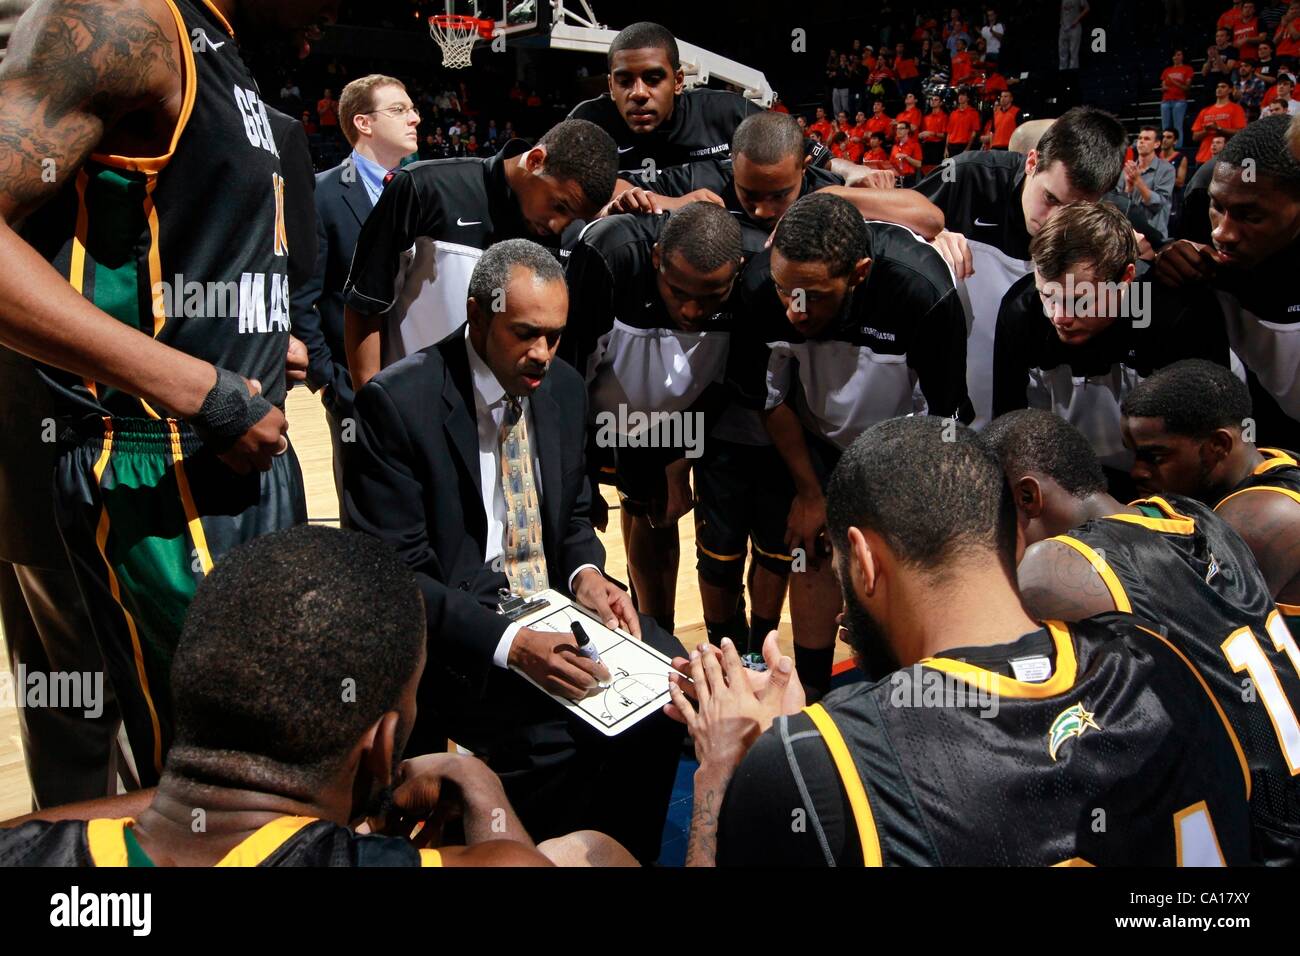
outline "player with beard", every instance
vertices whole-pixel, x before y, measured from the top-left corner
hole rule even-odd
[[[1256,121],[1231,138],[1217,157],[1208,190],[1211,233],[1209,245],[1183,239],[1164,246],[1157,257],[1154,276],[1167,285],[1201,290],[1218,298],[1224,312],[1230,345],[1246,367],[1261,442],[1290,449],[1300,447],[1300,296],[1290,287],[1300,263],[1300,164],[1287,146],[1288,116],[1268,116]]]
[[[689,666],[696,705],[674,684],[673,697],[692,733],[700,760],[688,861],[700,865],[1102,865],[1243,864],[1249,859],[1246,777],[1232,732],[1191,668],[1165,640],[1129,616],[1114,616],[1074,625],[1028,617],[1014,585],[1017,542],[1015,509],[998,460],[969,429],[922,416],[888,420],[865,431],[845,454],[830,484],[828,509],[835,561],[844,596],[846,638],[859,660],[892,661],[896,670],[878,682],[853,684],[800,711],[773,686],[755,692],[729,649],[705,649]],[[1097,807],[1106,809],[1107,827],[1094,827]]]
[[[1259,446],[1247,437],[1253,429],[1253,409],[1248,387],[1228,369],[1205,361],[1187,360],[1164,368],[1132,390],[1122,405],[1124,437],[1136,456],[1131,475],[1143,493],[1172,493],[1195,498],[1210,506],[1242,536],[1252,552],[1294,637],[1300,637],[1300,464],[1294,451]],[[1293,663],[1300,671],[1300,654]]]
[[[265,536],[232,552],[198,589],[177,651],[173,678],[179,697],[176,741],[157,790],[80,804],[10,822],[0,832],[0,862],[7,866],[530,866],[587,859],[605,866],[631,863],[627,853],[606,837],[586,831],[535,846],[511,808],[495,775],[475,758],[445,753],[401,759],[416,712],[416,689],[425,666],[425,617],[416,576],[382,543],[358,533],[306,526]],[[436,847],[444,819],[459,809],[467,846]],[[416,839],[407,838],[418,822],[428,822]],[[280,612],[291,605],[301,612],[287,618]],[[356,832],[364,820],[371,832]]]
[[[1202,676],[1238,736],[1250,771],[1254,860],[1269,865],[1295,864],[1300,858],[1300,730],[1294,715],[1300,703],[1300,653],[1272,599],[1269,587],[1245,542],[1210,508],[1188,498],[1156,496],[1124,505],[1110,496],[1098,461],[1081,432],[1047,410],[1025,409],[998,418],[986,429],[983,438],[1002,461],[1012,489],[1026,549],[1017,572],[1024,605],[1036,618],[1077,621],[1113,610],[1131,612],[1166,629],[1166,637]],[[1255,693],[1243,695],[1242,680],[1248,676]]]
[[[338,0],[289,0],[273,4],[248,0],[41,0],[19,19],[0,70],[0,328],[0,344],[34,360],[51,398],[59,448],[52,495],[62,538],[120,706],[142,783],[156,782],[172,733],[168,668],[188,603],[201,579],[228,550],[253,537],[306,520],[305,492],[283,413],[290,336],[286,172],[247,57],[260,46],[284,46],[304,56],[317,23],[333,18]]]

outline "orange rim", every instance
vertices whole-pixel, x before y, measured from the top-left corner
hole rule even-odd
[[[429,17],[429,22],[445,29],[475,30],[483,39],[490,39],[494,31],[495,21],[491,19],[483,19],[468,15],[454,14],[438,14]]]

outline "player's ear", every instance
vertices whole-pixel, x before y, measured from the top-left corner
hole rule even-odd
[[[1040,516],[1043,510],[1043,499],[1041,486],[1033,476],[1024,476],[1013,483],[1013,494],[1018,512],[1027,520],[1032,520]]]
[[[371,745],[366,749],[365,758],[366,768],[372,778],[379,787],[388,787],[394,783],[393,774],[395,758],[398,754],[398,735],[401,719],[397,710],[388,710],[374,726]]]
[[[681,95],[684,89],[684,81],[685,75],[684,70],[680,66],[674,74],[674,95]]]
[[[1126,268],[1121,278],[1120,283],[1122,285],[1127,285],[1133,281],[1136,275],[1136,263],[1129,263]]]
[[[859,285],[866,280],[870,270],[872,260],[867,256],[855,263],[852,273],[851,272],[849,287],[853,288]]]
[[[849,585],[855,595],[870,595],[874,593],[879,574],[878,556],[864,533],[856,527],[850,527],[847,534],[848,544],[848,561],[850,576]]]
[[[545,166],[546,152],[546,147],[542,145],[538,145],[529,150],[524,157],[524,166],[527,171],[535,174],[541,172]]]
[[[1202,444],[1201,449],[1202,458],[1209,458],[1207,464],[1211,467],[1217,466],[1221,462],[1226,459],[1231,452],[1237,439],[1229,429],[1220,428],[1214,430]]]
[[[1025,169],[1026,175],[1030,175],[1036,170],[1038,163],[1038,154],[1036,149],[1030,149],[1026,157]]]
[[[657,241],[652,248],[652,267],[657,274],[661,268],[661,255],[660,246]]]

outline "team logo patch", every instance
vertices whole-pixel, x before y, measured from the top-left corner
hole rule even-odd
[[[1082,701],[1066,709],[1057,716],[1050,727],[1048,747],[1051,758],[1055,761],[1060,747],[1071,738],[1081,737],[1087,729],[1103,730],[1095,720],[1094,714],[1086,710]]]
[[[1205,578],[1205,580],[1208,584],[1220,571],[1220,567],[1212,551],[1209,555],[1209,560]]]

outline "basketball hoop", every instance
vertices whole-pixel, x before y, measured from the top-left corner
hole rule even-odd
[[[491,40],[495,25],[493,20],[451,13],[429,16],[429,26],[431,35],[443,52],[442,66],[452,69],[462,69],[470,66],[473,47],[479,38]]]

